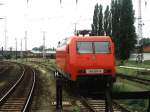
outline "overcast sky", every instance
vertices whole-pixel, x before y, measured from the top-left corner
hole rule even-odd
[[[46,43],[46,47],[55,47],[57,46],[57,42],[61,40],[66,37],[73,35],[74,28],[75,26],[75,22],[77,25],[77,29],[91,29],[92,18],[93,16],[94,7],[96,3],[103,4],[104,6],[104,10],[107,4],[109,5],[111,0],[78,0],[78,4],[76,6],[76,0],[62,0],[62,4],[60,6],[60,1],[58,0],[29,0],[28,4],[27,5],[27,0],[0,0],[0,3],[2,3],[5,5],[0,5],[0,18],[7,18],[5,19],[0,19],[0,47],[4,46],[5,34],[4,32],[5,28],[5,23],[6,21],[7,31],[7,48],[13,47],[14,50],[15,48],[15,38],[17,38],[18,42],[18,49],[20,49],[20,43],[22,38],[23,42],[23,51],[24,49],[24,43],[25,31],[27,31],[28,45],[28,49],[32,49],[33,47],[37,47],[43,44],[43,33],[41,32],[45,31]],[[148,11],[150,11],[150,2],[147,0],[147,4],[145,7],[145,0],[142,0],[142,13],[144,26],[143,27],[143,36],[146,37],[150,37],[150,17]],[[135,12],[135,16],[137,17],[137,4],[138,0],[133,0]]]

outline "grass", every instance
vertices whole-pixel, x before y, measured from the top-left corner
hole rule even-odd
[[[127,68],[116,67],[117,71],[117,73],[121,73],[126,75],[135,76],[139,77],[140,78],[150,79],[150,71],[144,70],[138,70]],[[125,61],[124,65],[126,66],[135,67],[150,68],[150,61],[144,61],[144,62],[139,64],[134,61]]]
[[[150,61],[143,61],[142,63],[138,63],[135,61],[124,61],[123,65],[126,66],[138,67],[149,68],[150,68]],[[120,61],[117,60],[117,65],[120,65]]]
[[[80,107],[79,106],[75,106],[73,110],[73,112],[81,112]]]
[[[126,75],[130,75],[134,76],[138,74],[139,72],[139,70],[129,69],[127,68],[123,68],[117,67],[117,73],[121,73]]]
[[[134,82],[119,78],[116,79],[118,80],[114,83],[113,87],[113,91],[116,92],[124,92],[129,91],[127,92],[140,91],[148,91],[150,88],[146,86],[143,88],[143,85],[135,83]]]
[[[117,67],[117,73],[125,74],[126,75],[140,77],[138,78],[150,79],[150,71],[142,70],[138,70],[127,68],[123,68]]]
[[[122,91],[148,91],[150,90],[150,86],[148,85],[144,85],[127,80],[118,78],[117,77],[117,82],[114,84],[113,91],[119,91],[117,92]],[[141,99],[135,100],[137,99],[133,99],[131,100],[116,100],[120,103],[124,105],[124,107],[125,107],[132,112],[146,112],[148,105],[148,100]],[[123,68],[117,67],[117,73],[121,73],[127,75],[139,77],[147,79],[150,79],[150,71],[138,70],[131,69],[127,68]],[[125,61],[124,66],[141,67],[146,68],[150,68],[150,61],[144,61],[143,63],[139,63],[139,64],[134,61]]]
[[[148,100],[140,99],[133,99],[131,100],[118,100],[117,102],[121,104],[123,104],[124,107],[132,112],[147,112],[148,102]]]
[[[117,82],[114,84],[113,89],[114,92],[125,92],[129,91],[127,92],[140,91],[145,91],[150,90],[150,87],[149,86],[145,86],[145,88],[143,85],[136,83],[134,83],[134,82],[123,79],[117,78]],[[141,99],[135,100],[137,99],[131,99],[129,100],[118,100],[116,101],[120,104],[123,104],[124,107],[132,112],[146,112],[148,105],[148,100]]]
[[[0,87],[3,87],[6,83],[6,81],[0,81]]]

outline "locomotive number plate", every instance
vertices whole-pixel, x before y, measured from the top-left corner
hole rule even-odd
[[[88,69],[87,68],[86,73],[90,74],[93,73],[104,73],[104,69]]]

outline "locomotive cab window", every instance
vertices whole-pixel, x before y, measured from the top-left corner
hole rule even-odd
[[[93,53],[93,50],[92,45],[93,47],[92,42],[77,42],[77,49],[78,53],[84,54],[87,53]]]
[[[110,53],[110,47],[109,42],[94,42],[95,53]]]
[[[97,53],[95,54],[102,53],[110,53],[111,51],[110,47],[110,43],[108,42],[77,42],[77,52],[80,54],[92,54]]]

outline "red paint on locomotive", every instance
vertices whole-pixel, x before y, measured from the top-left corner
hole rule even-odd
[[[109,36],[95,36],[83,37],[73,36],[75,37],[71,37],[62,43],[61,44],[56,50],[56,62],[57,68],[71,80],[76,81],[78,77],[83,76],[81,77],[88,76],[90,77],[95,76],[111,76],[112,80],[115,80],[116,76],[115,75],[115,61],[114,48],[114,44]]]

